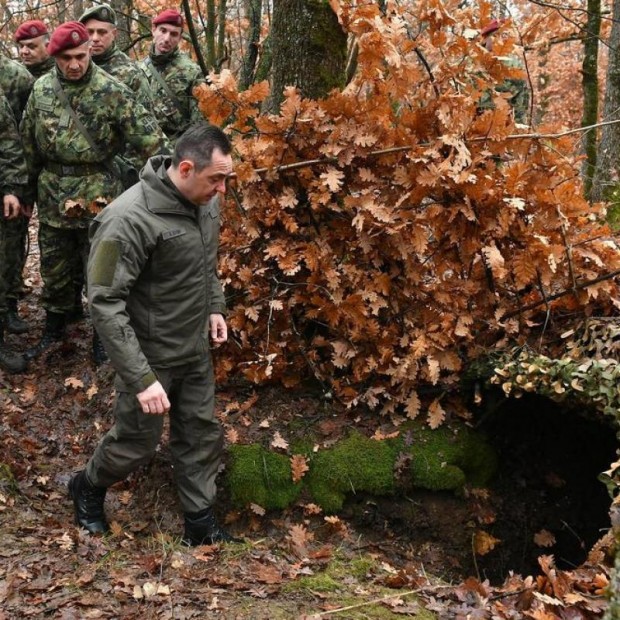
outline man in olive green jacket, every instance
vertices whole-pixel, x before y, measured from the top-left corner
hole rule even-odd
[[[185,516],[185,541],[192,546],[234,540],[218,525],[213,510],[216,492],[215,483],[223,441],[222,430],[214,414],[214,379],[208,337],[217,344],[227,341],[224,297],[216,273],[219,230],[220,195],[226,191],[226,179],[232,175],[231,146],[223,131],[204,122],[192,127],[178,139],[172,158],[152,157],[141,173],[141,182],[128,190],[97,216],[91,228],[92,245],[88,268],[89,300],[92,318],[116,372],[115,424],[100,442],[85,469],[73,477],[69,485],[78,524],[94,534],[109,530],[103,509],[106,489],[152,459],[162,434],[165,413],[170,414],[170,444],[178,493]]]

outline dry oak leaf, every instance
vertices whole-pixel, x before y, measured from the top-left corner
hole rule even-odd
[[[552,533],[545,529],[542,529],[534,535],[534,540],[535,544],[541,547],[549,547],[553,546],[556,542],[555,536]]]
[[[89,401],[97,394],[99,390],[96,384],[93,384],[87,389],[86,394]]]
[[[279,431],[276,431],[273,438],[271,442],[271,447],[278,449],[287,450],[289,446],[288,442],[283,438]]]
[[[65,386],[74,388],[75,389],[82,388],[84,387],[84,383],[79,379],[75,377],[69,377],[65,379],[64,384]]]
[[[320,178],[324,180],[328,188],[333,192],[337,192],[341,188],[342,184],[342,179],[344,178],[344,174],[342,171],[338,170],[332,166],[329,166],[326,171],[320,175]]]
[[[445,418],[445,412],[441,406],[438,399],[435,399],[431,404],[428,409],[428,422],[431,429],[436,429],[444,422]]]
[[[477,554],[482,556],[487,554],[493,550],[497,544],[498,544],[502,541],[494,537],[490,534],[481,530],[477,530],[474,535],[474,549]]]
[[[239,439],[239,435],[237,430],[233,428],[229,428],[226,432],[226,439],[230,444],[234,444],[238,443]]]
[[[306,458],[302,455],[296,455],[291,456],[290,461],[292,473],[292,478],[294,483],[299,482],[303,478],[305,474],[309,469]]]
[[[249,505],[251,511],[255,514],[259,516],[264,516],[266,512],[264,508],[258,504],[252,503]]]
[[[293,552],[300,558],[307,556],[308,552],[307,546],[313,538],[313,534],[308,532],[308,530],[302,525],[295,524],[290,527],[288,538],[291,543]]]

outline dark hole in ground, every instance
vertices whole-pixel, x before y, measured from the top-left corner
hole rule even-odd
[[[390,543],[396,564],[412,561],[421,562],[429,572],[457,580],[473,575],[497,584],[502,583],[510,571],[523,575],[540,574],[538,556],[553,554],[559,568],[570,569],[583,563],[590,549],[608,529],[610,498],[605,487],[596,477],[615,460],[617,442],[614,428],[591,416],[587,419],[542,397],[528,396],[519,399],[509,399],[479,425],[498,452],[499,464],[497,472],[489,487],[488,499],[444,493],[415,490],[398,498],[352,497],[342,512],[365,536],[384,545]],[[483,531],[502,541],[485,556],[473,555],[473,537],[477,531]],[[548,547],[540,546],[534,541],[537,534],[555,543]]]
[[[564,408],[543,397],[528,395],[518,399],[509,399],[481,425],[498,452],[499,468],[490,488],[497,519],[489,528],[490,533],[503,541],[492,552],[477,561],[481,575],[495,581],[502,580],[510,570],[525,575],[539,572],[537,558],[543,554],[553,554],[559,568],[570,569],[583,563],[591,547],[609,528],[610,497],[605,486],[596,477],[615,460],[617,445],[614,427],[592,414],[587,416]],[[533,538],[544,530],[552,534],[556,542],[548,547],[538,546]]]

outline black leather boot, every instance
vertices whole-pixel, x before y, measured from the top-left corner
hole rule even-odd
[[[73,500],[75,516],[75,522],[92,534],[102,534],[109,531],[109,526],[106,520],[104,510],[104,503],[107,489],[103,487],[97,487],[92,484],[86,475],[84,469],[71,478],[68,484],[69,497]]]
[[[93,327],[92,352],[92,358],[93,362],[97,367],[108,361],[108,357],[106,352],[100,339],[95,329]]]
[[[234,537],[221,527],[218,523],[212,508],[208,508],[198,513],[185,514],[185,529],[183,539],[183,543],[189,546],[209,545],[218,543],[237,542],[242,542],[242,540]]]
[[[39,356],[45,351],[49,349],[54,344],[62,340],[64,336],[66,319],[64,314],[47,311],[45,327],[41,339],[36,345],[25,352],[24,356],[27,360],[31,360]]]
[[[6,318],[6,329],[9,333],[20,334],[28,332],[29,328],[27,323],[19,317],[17,303],[17,299],[12,299],[7,299],[8,312]]]
[[[15,353],[6,345],[4,341],[5,325],[4,321],[0,318],[0,368],[12,374],[23,372],[27,366],[27,361],[23,355]]]

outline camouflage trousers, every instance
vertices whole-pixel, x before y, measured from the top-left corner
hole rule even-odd
[[[169,446],[173,461],[173,469],[177,490],[182,508],[185,513],[196,513],[212,505],[215,499],[216,491],[215,479],[218,471],[223,445],[223,432],[214,414],[214,381],[211,355],[203,362],[162,369],[155,369],[158,379],[167,393],[171,404],[169,415],[170,427]],[[164,415],[143,414],[135,392],[130,390],[117,378],[115,383],[116,397],[114,408],[115,424],[100,442],[86,468],[87,477],[96,486],[107,487],[126,478],[131,472],[148,463],[154,455],[162,434],[164,423]]]
[[[7,221],[4,217],[0,216],[0,265],[6,265],[6,237]],[[4,271],[0,272],[0,318],[2,318],[6,315],[7,311],[6,295],[8,286]]]
[[[5,220],[5,260],[2,261],[3,277],[5,280],[7,289],[6,294],[8,298],[14,299],[18,299],[24,291],[23,282],[23,274],[27,253],[29,219],[20,215],[17,219]]]
[[[75,308],[76,298],[76,287],[85,281],[86,268],[90,246],[87,228],[73,229],[53,227],[40,222],[39,232],[40,264],[41,275],[44,285],[41,300],[42,305],[46,310],[63,314],[69,313]]]

